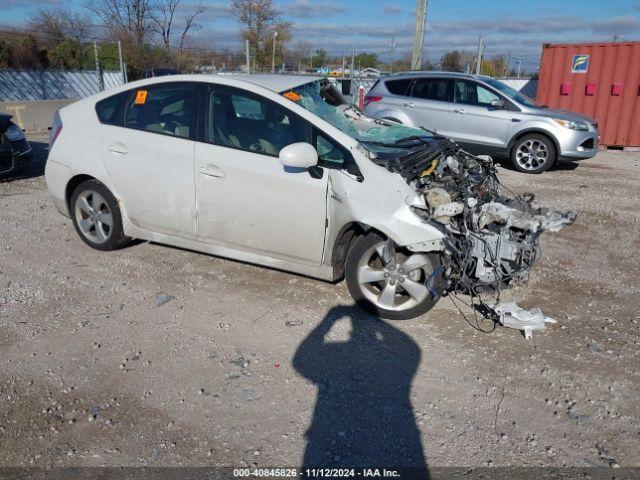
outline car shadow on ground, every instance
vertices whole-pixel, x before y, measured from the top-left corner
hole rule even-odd
[[[303,461],[303,471],[307,468],[402,468],[402,478],[430,478],[410,398],[411,384],[420,362],[421,354],[419,346],[409,336],[380,319],[354,306],[339,306],[331,309],[299,346],[293,360],[293,366],[302,375],[317,385],[318,393],[313,418],[306,433],[307,443]],[[344,319],[350,320],[351,328],[348,340],[333,341],[328,334],[334,325]]]
[[[35,141],[30,141],[33,157],[26,165],[18,170],[2,176],[0,176],[0,182],[10,182],[40,177],[40,176],[44,175],[44,171],[48,154],[48,143]]]
[[[561,170],[565,171],[570,170],[575,170],[578,166],[580,162],[574,161],[557,161],[548,171],[552,172],[555,170]],[[501,167],[514,172],[518,172],[513,165],[510,158],[506,157],[498,156],[492,156],[494,163],[500,165]]]

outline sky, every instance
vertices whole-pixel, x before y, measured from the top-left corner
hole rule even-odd
[[[453,49],[475,51],[479,34],[484,36],[487,56],[498,54],[511,55],[512,59],[521,55],[525,68],[532,70],[538,67],[542,43],[608,42],[615,36],[621,40],[640,40],[640,0],[483,0],[428,0],[427,23],[423,55],[433,63],[438,63],[443,53]],[[323,48],[333,55],[342,54],[344,50],[377,53],[385,62],[389,56],[389,46],[393,36],[396,45],[394,57],[398,58],[410,51],[413,37],[415,0],[394,1],[384,0],[273,0],[282,17],[294,24],[294,44],[298,41],[308,42],[313,49]],[[214,48],[239,48],[238,26],[229,9],[229,2],[218,0],[202,0],[206,10],[200,20],[202,24],[195,41]],[[83,11],[84,0],[0,0],[0,24],[21,26],[33,11],[41,7],[65,6]],[[196,0],[182,0],[186,7]]]

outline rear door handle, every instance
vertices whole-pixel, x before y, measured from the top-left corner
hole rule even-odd
[[[411,102],[407,102],[403,104],[405,105],[404,106],[411,108],[414,108],[415,107],[415,103]]]
[[[225,173],[223,170],[216,166],[212,164],[208,164],[204,166],[199,168],[198,170],[201,174],[214,177],[218,177],[220,178],[225,177]]]
[[[126,146],[119,142],[115,142],[107,147],[109,151],[113,153],[122,154],[127,154],[128,152]]]
[[[454,109],[453,112],[456,113],[461,114],[465,114],[466,112],[464,108],[460,108],[458,109]]]

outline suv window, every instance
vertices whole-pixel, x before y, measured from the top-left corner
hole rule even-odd
[[[482,106],[490,106],[492,101],[501,99],[499,96],[486,88],[475,82],[467,80],[456,80],[455,93],[455,102],[462,104]]]
[[[393,94],[398,95],[408,96],[408,91],[412,81],[412,79],[399,79],[397,80],[389,80],[385,82],[385,84],[389,92]]]
[[[124,127],[184,138],[194,138],[197,112],[196,84],[183,82],[148,86],[131,91],[125,111]]]
[[[423,78],[421,79],[417,79],[412,90],[412,96],[418,98],[441,101],[451,101],[451,86],[452,82],[448,79],[444,78]]]
[[[124,92],[111,96],[96,103],[96,111],[98,118],[101,123],[116,125],[122,125],[124,117],[123,112],[124,103],[129,95],[129,92]]]
[[[309,138],[308,123],[281,105],[254,94],[230,87],[213,87],[208,94],[208,108],[205,141],[221,146],[240,149],[273,156],[277,156],[282,148],[290,144],[298,142],[307,142]]]

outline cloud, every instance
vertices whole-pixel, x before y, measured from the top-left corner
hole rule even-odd
[[[63,4],[62,0],[2,0],[0,3],[0,11],[5,10],[21,7],[33,8],[40,7],[49,7]]]
[[[321,2],[314,1],[313,3],[309,0],[297,0],[291,3],[285,4],[278,10],[283,14],[290,17],[301,18],[310,18],[323,17],[346,13],[347,9],[344,5],[327,1]]]
[[[212,22],[221,19],[231,18],[233,14],[229,3],[204,3],[203,1],[204,11],[198,19],[202,22]],[[199,4],[195,2],[188,2],[180,5],[181,10],[185,11],[194,10]]]
[[[399,5],[395,4],[387,4],[383,6],[383,10],[386,14],[395,15],[402,13],[403,10]]]

